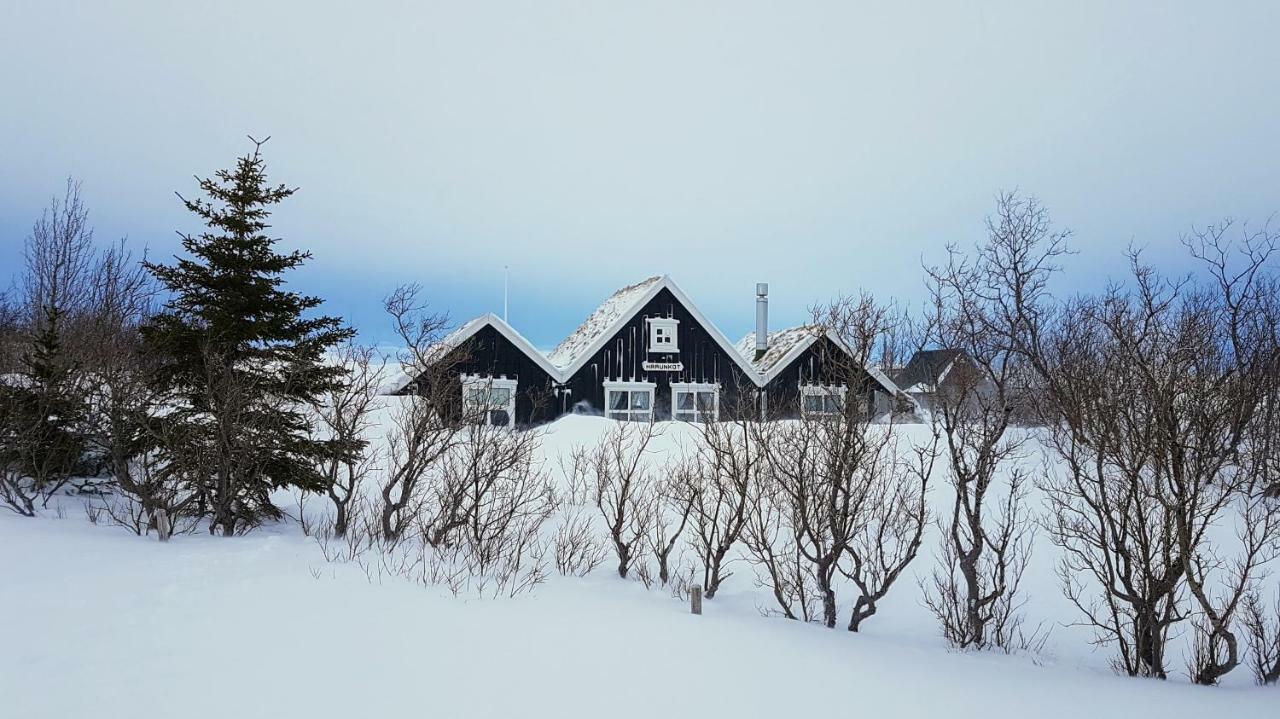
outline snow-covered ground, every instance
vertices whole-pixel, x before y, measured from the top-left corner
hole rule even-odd
[[[554,577],[530,595],[504,600],[467,600],[394,578],[373,584],[356,565],[326,563],[315,543],[289,522],[231,540],[191,534],[164,544],[86,521],[78,504],[67,498],[63,518],[0,515],[0,717],[339,717],[389,716],[480,717],[780,717],[791,716],[980,717],[1267,717],[1276,715],[1277,691],[1253,688],[1246,667],[1235,670],[1224,687],[1194,688],[1181,676],[1167,682],[1118,677],[1107,668],[1109,652],[1092,650],[1085,630],[1062,626],[1076,618],[1055,584],[1052,547],[1041,542],[1027,580],[1029,621],[1054,626],[1044,658],[948,652],[920,600],[915,577],[904,578],[859,635],[761,615],[769,599],[743,563],[699,618],[669,593],[617,578],[607,563],[586,579]],[[570,416],[553,425],[544,449],[549,458],[606,430],[607,420]],[[674,424],[660,442],[667,449],[693,438],[688,429]],[[932,569],[932,556],[921,555],[913,569],[922,576]],[[1179,652],[1169,662],[1178,670],[1185,659]]]

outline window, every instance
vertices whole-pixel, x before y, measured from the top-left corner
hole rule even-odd
[[[800,385],[802,411],[805,415],[830,416],[842,414],[846,395],[846,388],[842,386]]]
[[[479,424],[495,426],[513,426],[514,420],[517,380],[504,377],[496,378],[477,375],[462,375],[463,409],[466,418]]]
[[[678,421],[701,422],[713,422],[718,420],[718,402],[719,384],[683,383],[672,383],[672,418]]]
[[[653,410],[654,384],[642,382],[605,382],[605,415],[609,418],[627,421],[651,422],[653,418]]]
[[[672,318],[647,318],[649,334],[649,352],[659,352],[674,353],[679,351],[677,335],[679,320]]]

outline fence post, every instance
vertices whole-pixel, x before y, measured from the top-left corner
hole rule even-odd
[[[690,602],[691,612],[696,615],[702,615],[702,590],[701,586],[696,584],[691,588],[690,595]]]
[[[170,538],[172,529],[169,517],[167,511],[163,509],[157,509],[154,516],[158,537],[161,542],[167,542]]]

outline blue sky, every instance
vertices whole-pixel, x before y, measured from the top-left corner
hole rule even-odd
[[[652,274],[670,273],[733,339],[751,328],[755,281],[771,282],[773,326],[800,321],[813,302],[861,289],[909,303],[921,296],[920,263],[940,259],[946,242],[975,242],[997,189],[1015,187],[1038,196],[1077,237],[1062,287],[1091,289],[1123,269],[1123,249],[1135,242],[1171,271],[1189,266],[1176,239],[1190,227],[1230,216],[1259,223],[1279,209],[1280,3],[1255,3],[707,3],[273,3],[0,2],[0,267],[12,273],[31,222],[69,174],[82,179],[99,240],[125,237],[159,257],[176,251],[176,231],[197,229],[173,195],[247,150],[246,133],[273,138],[265,148],[273,178],[302,188],[274,219],[288,246],[311,249],[316,259],[292,279],[377,340],[387,335],[378,300],[398,282],[420,281],[435,306],[461,320],[502,307],[502,266],[511,265],[511,322],[540,347],[551,347],[613,289]]]

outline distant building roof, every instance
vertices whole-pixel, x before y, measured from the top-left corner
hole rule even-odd
[[[960,349],[935,349],[917,351],[906,365],[895,374],[894,379],[895,383],[908,393],[926,393],[934,391],[934,384],[944,380],[955,360],[965,353]]]

